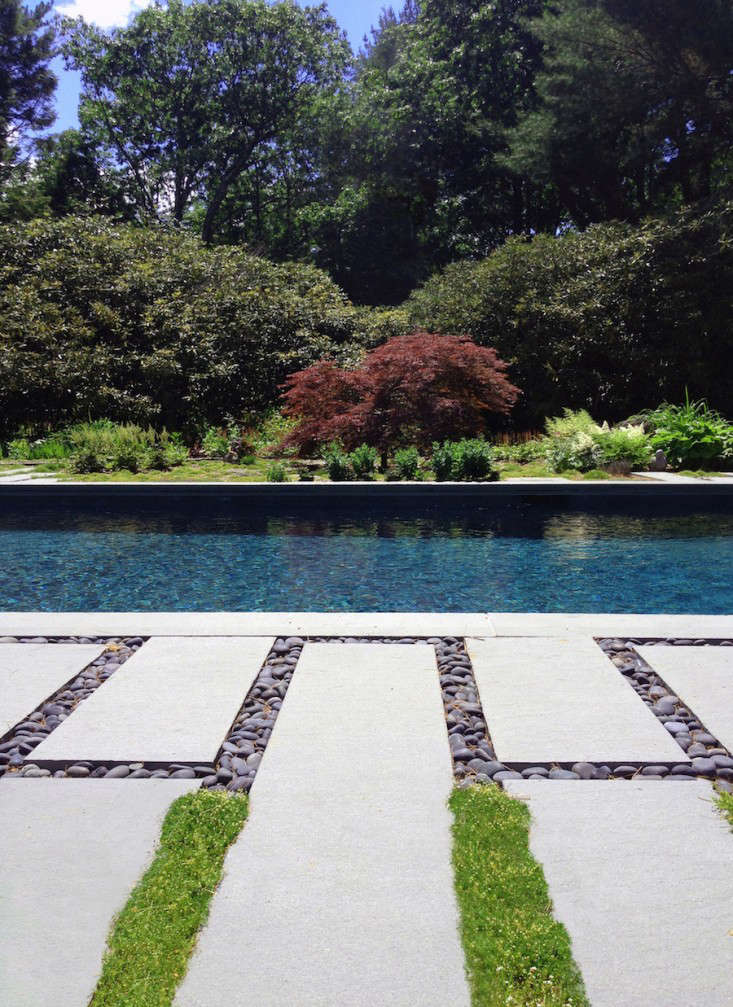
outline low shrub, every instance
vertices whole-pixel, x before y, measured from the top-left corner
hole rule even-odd
[[[344,451],[340,444],[334,443],[327,447],[323,453],[327,473],[330,480],[336,482],[350,481],[353,477],[353,472],[349,457]]]
[[[710,409],[705,401],[690,402],[689,397],[683,406],[664,404],[645,416],[645,424],[652,430],[651,447],[663,450],[670,464],[676,468],[695,469],[718,468],[733,463],[733,426],[715,410]]]
[[[600,467],[603,456],[602,448],[590,434],[580,431],[568,437],[549,438],[546,455],[548,466],[553,472],[574,471],[584,472]]]
[[[651,440],[642,426],[627,426],[610,429],[602,429],[594,438],[602,453],[602,463],[617,473],[628,472],[638,469],[642,470],[647,468],[653,455]]]
[[[458,441],[446,441],[441,444],[437,443],[433,444],[432,465],[437,481],[483,481],[497,477],[493,467],[493,454],[491,445],[482,439],[465,439]]]
[[[397,478],[402,480],[413,481],[418,479],[420,471],[420,457],[417,448],[413,447],[408,447],[396,451],[394,458],[394,468]]]
[[[281,463],[276,463],[269,466],[266,472],[266,478],[268,482],[277,483],[283,483],[288,481],[287,473],[285,468]]]
[[[454,457],[454,477],[459,481],[484,481],[494,476],[492,446],[482,439],[466,439],[457,442]]]
[[[105,472],[106,468],[104,461],[95,450],[88,449],[84,449],[72,455],[71,462],[71,467],[72,471],[78,474],[88,474]]]
[[[494,444],[493,449],[494,460],[524,464],[545,458],[547,447],[544,439],[535,439],[515,444]]]
[[[441,444],[436,442],[433,445],[431,462],[434,474],[437,481],[450,481],[453,477],[454,459],[453,442],[444,442]]]
[[[230,449],[232,441],[239,432],[210,426],[205,431],[201,439],[201,451],[204,456],[214,459],[225,459],[230,453]]]
[[[362,444],[349,454],[349,462],[356,478],[362,480],[368,480],[372,479],[376,471],[379,460],[379,455],[376,448],[366,444]]]
[[[30,443],[25,437],[8,442],[7,447],[7,457],[13,460],[29,460],[31,450]]]

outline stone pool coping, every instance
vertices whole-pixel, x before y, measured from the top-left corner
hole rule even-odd
[[[457,500],[472,499],[493,500],[524,496],[586,498],[622,497],[659,499],[679,496],[704,498],[722,496],[733,497],[733,478],[723,476],[718,479],[671,477],[663,482],[655,479],[573,481],[560,478],[521,478],[491,483],[419,482],[280,483],[192,482],[58,482],[35,480],[0,484],[0,500],[89,500],[103,498],[191,499],[202,498],[307,502],[314,501],[363,499],[365,492],[373,499],[390,501],[446,499]]]
[[[552,637],[585,636],[644,640],[662,638],[720,640],[733,639],[733,614],[715,615],[604,613],[431,613],[397,612],[376,613],[272,612],[132,612],[124,613],[82,612],[0,612],[0,637],[55,637],[230,636],[409,637]]]

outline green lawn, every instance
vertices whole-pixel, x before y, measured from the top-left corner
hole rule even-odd
[[[248,802],[246,797],[205,791],[199,791],[182,797],[172,805],[163,826],[160,845],[152,865],[137,886],[114,924],[100,980],[89,1007],[169,1007],[183,977],[199,931],[208,916],[210,901],[220,880],[225,853],[240,833],[247,816]]]
[[[514,800],[494,784],[455,790],[452,797],[455,883],[461,914],[461,931],[474,1007],[588,1007],[581,976],[573,960],[567,931],[552,917],[552,906],[541,866],[534,860],[529,849],[529,812],[524,803]]]

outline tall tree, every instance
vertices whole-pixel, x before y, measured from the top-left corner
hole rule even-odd
[[[290,0],[269,5],[265,0],[170,1],[141,11],[129,27],[106,33],[79,20],[66,23],[68,65],[81,71],[83,88],[79,115],[84,132],[108,149],[118,161],[132,197],[143,215],[159,219],[169,217],[180,223],[195,204],[203,206],[202,234],[207,241],[214,239],[217,219],[229,194],[247,172],[254,171],[282,141],[302,113],[322,91],[339,86],[349,55],[348,44],[324,5],[302,9]]]
[[[55,52],[55,29],[48,17],[53,5],[49,2],[41,2],[29,7],[16,0],[0,0],[0,163],[3,175],[7,175],[19,147],[32,131],[46,128],[54,122],[53,98],[57,81],[49,66]]]
[[[555,185],[572,221],[582,226],[592,221],[614,218],[635,220],[645,213],[678,201],[690,202],[709,194],[717,168],[730,159],[733,138],[733,3],[729,0],[701,0],[693,5],[687,0],[565,0],[549,8],[532,28],[544,47],[544,65],[535,82],[540,106],[526,111],[512,136],[509,163],[520,176],[541,178]]]

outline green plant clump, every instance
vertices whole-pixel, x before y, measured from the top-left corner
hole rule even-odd
[[[662,449],[674,468],[697,469],[717,469],[733,463],[733,425],[702,401],[690,402],[688,397],[684,405],[678,406],[664,404],[644,417],[647,424],[653,432],[651,442],[654,449]]]
[[[413,481],[418,480],[420,473],[420,454],[415,446],[396,450],[394,458],[394,466],[397,477],[402,480]]]
[[[727,817],[730,823],[732,830],[733,828],[733,794],[723,792],[718,793],[718,800],[720,808]]]
[[[491,445],[482,439],[465,439],[458,441],[448,441],[433,444],[432,465],[437,481],[484,481],[496,478],[493,466],[493,454]]]
[[[353,472],[349,456],[344,451],[340,444],[334,443],[326,448],[323,453],[327,473],[330,480],[336,482],[341,482],[353,480]]]
[[[268,482],[277,483],[283,483],[288,481],[287,472],[284,466],[280,463],[276,463],[269,466],[266,472],[266,478]]]
[[[572,956],[569,937],[563,926],[553,918],[549,894],[541,866],[534,860],[529,849],[529,812],[525,804],[511,798],[495,785],[455,790],[450,803],[453,814],[453,859],[456,888],[461,916],[461,931],[474,1007],[589,1007],[580,974]]]
[[[349,462],[356,478],[362,480],[371,480],[376,471],[379,460],[379,454],[376,448],[366,444],[362,444],[349,454]]]
[[[202,790],[182,797],[173,804],[164,822],[160,844],[153,863],[135,889],[114,924],[109,940],[102,973],[90,1007],[169,1007],[183,977],[199,931],[208,917],[210,901],[220,880],[225,853],[240,833],[247,816],[248,802],[245,796],[234,796]]]

